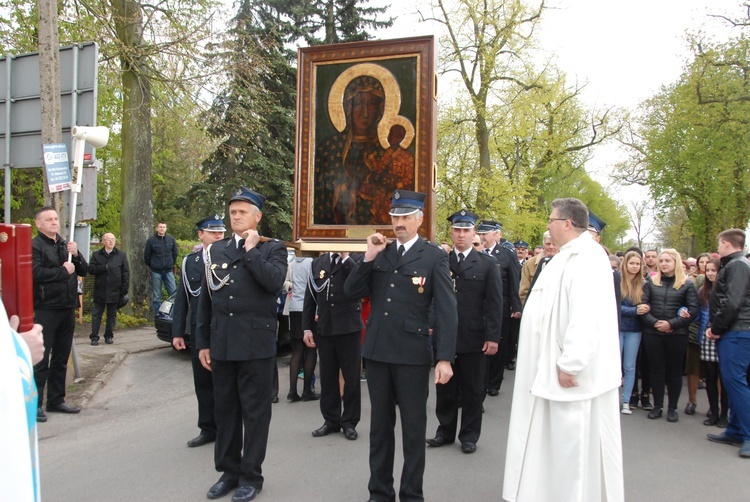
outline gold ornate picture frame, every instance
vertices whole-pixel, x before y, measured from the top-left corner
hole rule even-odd
[[[436,92],[434,38],[429,36],[393,40],[371,41],[301,48],[298,52],[297,117],[294,240],[300,242],[302,250],[317,251],[364,248],[365,238],[376,231],[393,236],[388,212],[391,195],[396,188],[428,193],[420,235],[434,240],[434,219]]]

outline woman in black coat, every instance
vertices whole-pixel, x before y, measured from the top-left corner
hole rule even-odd
[[[659,270],[645,285],[642,299],[643,305],[639,310],[643,322],[644,340],[651,373],[651,382],[654,398],[654,407],[647,417],[651,419],[661,418],[664,398],[665,382],[668,389],[668,404],[667,421],[678,422],[677,406],[682,385],[682,368],[688,343],[689,325],[699,312],[697,294],[694,284],[686,278],[679,253],[673,249],[665,249],[659,256]],[[682,308],[687,309],[687,315],[679,313]]]

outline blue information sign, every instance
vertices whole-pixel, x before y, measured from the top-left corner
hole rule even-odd
[[[67,149],[65,143],[55,143],[53,144],[43,144],[43,152],[44,164],[50,193],[53,193],[71,189],[72,179],[68,157]]]

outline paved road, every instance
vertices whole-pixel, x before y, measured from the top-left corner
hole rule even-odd
[[[49,414],[49,422],[40,425],[40,447],[43,501],[204,501],[207,489],[219,478],[213,467],[213,449],[209,446],[189,450],[184,443],[198,432],[189,356],[166,349],[129,356],[104,388],[100,390],[79,416]],[[719,430],[701,425],[707,405],[702,390],[698,416],[681,416],[678,424],[646,420],[643,410],[622,418],[627,500],[636,501],[749,501],[750,493],[746,480],[750,461],[738,458],[736,448],[706,442],[705,433]],[[359,426],[360,440],[347,442],[341,433],[322,438],[312,438],[310,432],[322,424],[317,402],[285,403],[286,360],[280,360],[282,402],[274,406],[268,453],[264,466],[265,485],[258,501],[362,501],[367,500],[369,408],[366,385],[363,385],[363,421]],[[487,398],[483,434],[475,454],[463,455],[457,445],[428,450],[424,492],[428,501],[500,501],[513,372],[508,373],[507,388],[498,398]],[[428,432],[434,432],[434,391],[428,406]],[[396,480],[401,467],[397,455]]]

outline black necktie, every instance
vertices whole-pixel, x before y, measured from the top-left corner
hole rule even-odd
[[[339,258],[339,254],[337,253],[332,253],[331,257],[331,261],[332,267],[335,267],[338,263]]]
[[[460,268],[465,258],[463,253],[458,253],[458,262],[459,268]]]
[[[398,256],[400,259],[403,255],[405,251],[405,249],[404,245],[399,245],[398,250]]]
[[[240,240],[235,242],[237,242],[237,248],[238,250],[244,247],[245,241],[244,237],[243,239],[238,239]]]
[[[487,254],[491,254],[490,251],[490,249],[488,248],[483,250],[485,251],[484,252]]]

